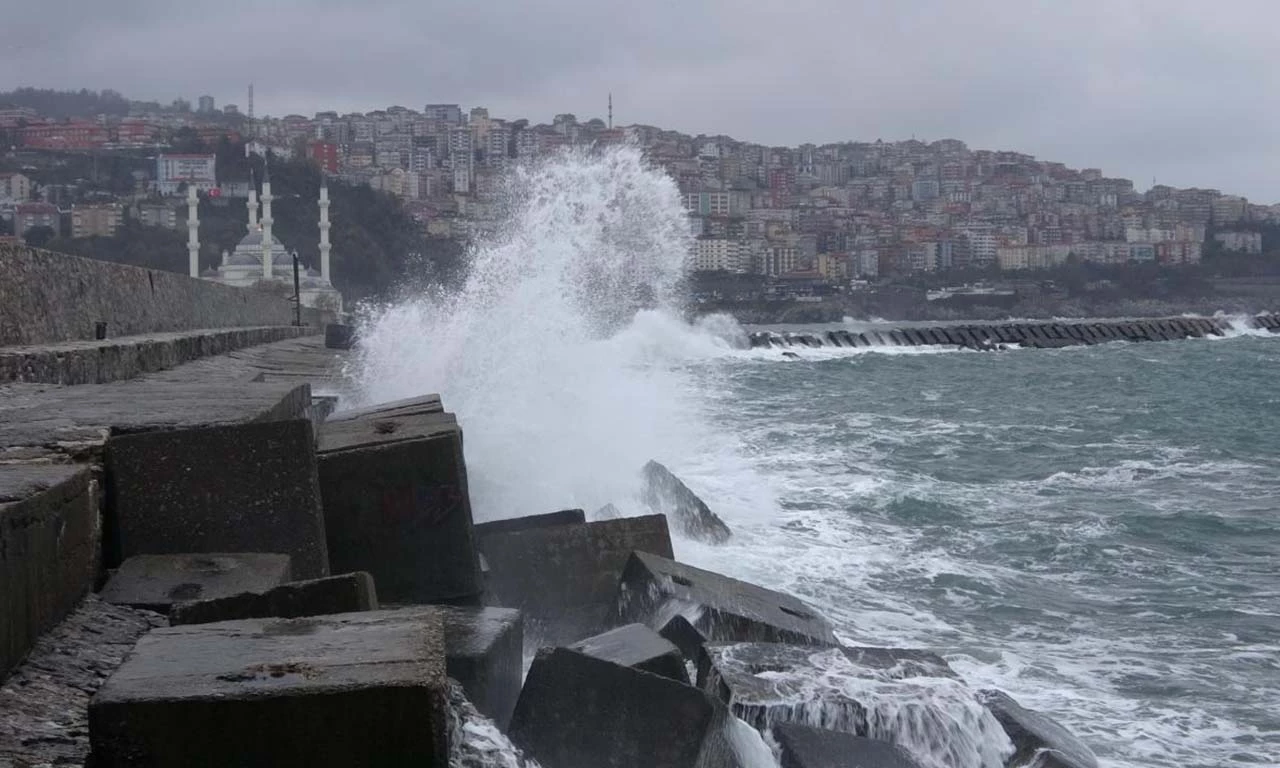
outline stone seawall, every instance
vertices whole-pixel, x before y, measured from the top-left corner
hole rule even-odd
[[[749,339],[752,347],[796,347],[951,346],[985,351],[1016,345],[1021,347],[1048,348],[1099,344],[1117,341],[1166,341],[1224,335],[1232,326],[1222,318],[1182,318],[1121,321],[1074,321],[1047,323],[976,324],[937,326],[920,326],[872,330],[859,333],[837,330],[820,333],[798,333],[763,331],[751,333]],[[1250,327],[1280,334],[1280,315],[1260,315],[1247,320]]]
[[[288,299],[262,291],[231,287],[174,273],[92,260],[20,246],[0,245],[0,346],[46,344],[95,338],[95,323],[105,322],[110,337],[215,328],[292,325],[295,311]],[[330,318],[317,310],[303,309],[303,323],[319,327]]]

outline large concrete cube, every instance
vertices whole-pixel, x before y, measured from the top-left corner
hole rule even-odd
[[[667,678],[563,648],[540,650],[526,678],[510,727],[511,740],[545,766],[572,768],[726,768],[733,764],[725,733],[728,719],[725,707],[703,691]]]
[[[577,641],[628,621],[611,622],[610,618],[619,580],[632,551],[651,552],[668,558],[673,554],[667,520],[662,514],[578,524],[556,525],[487,534],[481,542],[490,569],[487,584],[490,597],[500,605],[520,609],[526,618],[525,639],[535,647],[542,645],[561,645]]]
[[[356,419],[374,419],[388,417],[440,413],[444,410],[438,394],[427,394],[414,397],[334,412],[328,417],[327,421],[344,421]]]
[[[90,587],[97,562],[97,486],[86,468],[64,465],[43,466],[0,466],[0,681],[25,656],[40,635],[63,619]]]
[[[1016,750],[1008,765],[1033,765],[1042,768],[1097,768],[1098,762],[1091,750],[1076,736],[1056,721],[1042,713],[1024,708],[1011,697],[1001,691],[988,689],[979,692],[979,697],[997,719],[1012,742]]]
[[[306,579],[328,575],[329,568],[312,426],[308,419],[278,421],[111,436],[106,448],[108,562],[113,566],[134,555],[215,552],[277,552],[291,555],[294,577]]]
[[[620,580],[615,607],[616,623],[641,622],[661,631],[676,614],[683,615],[688,622],[710,640],[741,640],[826,645],[837,644],[830,624],[813,609],[795,597],[680,563],[668,558],[637,551],[627,563]]]
[[[780,748],[781,768],[879,768],[920,768],[919,764],[903,749],[885,741],[869,739],[848,734],[793,724],[778,724],[771,731]]]
[[[690,682],[684,660],[679,649],[671,642],[643,624],[629,624],[575,643],[569,648],[590,656],[655,674],[685,683]]]
[[[319,469],[331,565],[335,571],[367,570],[374,576],[381,598],[389,603],[477,603],[483,588],[474,537],[461,432],[453,416],[446,413],[416,414],[329,421],[320,432]]]
[[[894,743],[928,762],[944,765],[1002,765],[1012,750],[1000,724],[941,658],[924,650],[795,646],[772,643],[707,643],[699,667],[698,686],[728,705],[733,714],[762,732],[781,723],[798,723]]]
[[[462,685],[469,699],[480,712],[506,729],[520,692],[523,675],[523,628],[521,614],[513,609],[434,606],[428,609],[420,608],[404,609],[410,611],[430,610],[438,612],[444,624],[448,676]]]
[[[375,610],[379,607],[373,578],[366,572],[354,572],[320,579],[289,582],[266,590],[246,591],[225,596],[179,603],[172,606],[169,615],[170,625],[211,623],[222,621],[269,617],[292,618]]]
[[[251,620],[158,629],[141,638],[132,655],[90,700],[90,734],[95,768],[147,765],[162,766],[424,766],[444,768],[448,759],[444,633],[439,614],[378,611],[316,618]]]
[[[169,555],[140,555],[129,558],[112,574],[100,594],[105,602],[167,613],[174,604],[196,600],[227,597],[248,591],[265,591],[289,581],[291,577],[291,564],[289,555],[261,553],[202,553]]]

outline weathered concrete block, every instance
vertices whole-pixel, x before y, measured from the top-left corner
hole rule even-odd
[[[324,617],[292,619],[261,619],[156,629],[141,639],[130,657],[92,698],[89,710],[90,734],[95,768],[144,765],[255,766],[447,765],[446,681],[443,624],[438,614],[377,611]]]
[[[684,659],[696,664],[702,653],[702,647],[708,640],[707,636],[682,615],[676,614],[659,629],[659,634],[678,648]]]
[[[431,414],[444,412],[439,394],[426,394],[418,396],[382,403],[356,409],[349,409],[333,412],[326,421],[343,421],[357,419],[377,418],[387,416],[402,416]]]
[[[721,543],[730,538],[731,532],[728,526],[708,508],[706,504],[666,467],[655,461],[649,461],[642,470],[642,501],[655,512],[671,515],[682,531],[691,538],[712,543]]]
[[[23,658],[39,636],[63,619],[89,589],[97,566],[98,514],[97,486],[86,468],[67,465],[41,466],[0,466],[0,681]]]
[[[490,534],[499,533],[506,533],[534,528],[576,524],[584,524],[586,521],[584,509],[570,509],[548,513],[514,518],[510,518],[477,524],[474,527],[477,539],[482,539]]]
[[[99,595],[105,602],[167,613],[173,605],[187,601],[228,597],[250,591],[264,592],[289,581],[291,577],[291,564],[289,555],[260,553],[202,553],[167,555],[140,555],[129,558],[110,577]]]
[[[301,579],[328,576],[329,568],[311,422],[302,418],[292,420],[181,430],[147,432],[110,437],[106,449],[108,561],[113,565],[137,554],[275,551],[291,555],[293,575]]]
[[[170,625],[199,624],[242,619],[275,617],[290,618],[375,610],[379,608],[374,581],[367,572],[355,572],[318,579],[291,582],[263,591],[246,591],[226,596],[178,603],[171,607],[169,614]]]
[[[629,559],[620,579],[614,618],[619,623],[641,622],[660,629],[675,615],[682,615],[706,637],[713,640],[779,642],[790,642],[805,645],[837,645],[830,623],[797,598],[652,554],[636,552]]]
[[[1007,764],[1016,766],[1033,765],[1045,768],[1097,768],[1098,762],[1091,750],[1071,732],[1044,714],[1023,708],[1013,698],[998,690],[983,690],[977,695],[999,722],[1017,750]]]
[[[620,665],[638,669],[685,683],[690,682],[681,652],[674,644],[643,624],[629,624],[578,642],[570,646],[572,650]]]
[[[869,738],[890,741],[914,753],[929,755],[937,764],[964,765],[1001,765],[1012,749],[999,723],[940,657],[924,651],[876,648],[817,648],[768,643],[708,643],[699,665],[699,687],[726,703],[735,715],[762,732],[780,723],[799,723]]]
[[[325,347],[331,349],[349,350],[355,346],[356,338],[356,330],[354,326],[330,323],[325,325]]]
[[[787,723],[780,723],[772,728],[773,735],[780,748],[781,768],[847,768],[852,765],[861,768],[920,768],[919,764],[906,751],[890,742],[855,736],[850,734]]]
[[[732,764],[724,733],[728,719],[725,707],[704,692],[667,678],[562,648],[540,650],[532,664],[513,716],[510,731],[511,740],[545,766],[633,768],[725,768]]]
[[[523,622],[519,611],[505,608],[479,608],[448,606],[403,608],[407,611],[434,611],[441,616],[444,626],[448,676],[462,685],[469,699],[479,711],[506,730],[519,696],[523,674]]]
[[[486,582],[491,596],[501,605],[519,609],[525,614],[525,634],[535,647],[543,644],[558,645],[579,640],[609,628],[620,577],[634,549],[671,558],[672,548],[666,516],[661,515],[644,516],[488,534],[480,543],[491,569]]]
[[[469,602],[477,600],[483,589],[475,544],[461,432],[452,414],[434,413],[347,420],[327,423],[320,433],[319,470],[331,566],[338,571],[366,570],[373,575],[382,599],[389,602]]]

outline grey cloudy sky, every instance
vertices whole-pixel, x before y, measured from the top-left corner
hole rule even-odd
[[[0,19],[0,86],[116,88],[130,97],[163,100],[207,94],[245,106],[246,83],[255,82],[257,112],[277,115],[446,102],[488,106],[493,116],[547,122],[558,111],[603,118],[607,91],[614,92],[616,120],[776,144],[846,140],[960,138],[975,148],[1011,149],[1132,178],[1142,190],[1152,182],[1213,187],[1268,203],[1280,201],[1280,0],[699,0],[613,3],[596,0],[344,0],[222,0],[215,2],[45,0],[4,9]]]

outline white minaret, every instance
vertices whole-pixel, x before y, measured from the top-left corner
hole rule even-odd
[[[329,236],[330,231],[329,210],[330,203],[327,186],[327,182],[323,177],[319,192],[319,228],[320,238],[319,247],[322,281],[330,283],[330,254],[331,246]]]
[[[189,275],[193,278],[199,278],[199,266],[198,262],[199,244],[198,230],[199,226],[198,211],[198,196],[194,182],[189,182],[187,199],[188,207],[188,233]]]
[[[270,188],[269,170],[267,170],[264,162],[264,179],[262,185],[262,239],[263,255],[262,262],[264,279],[273,280],[272,247],[272,228],[273,220],[271,214],[271,203],[273,199]]]
[[[251,172],[250,185],[248,196],[247,206],[248,216],[248,231],[251,233],[258,225],[258,199],[253,177]]]

